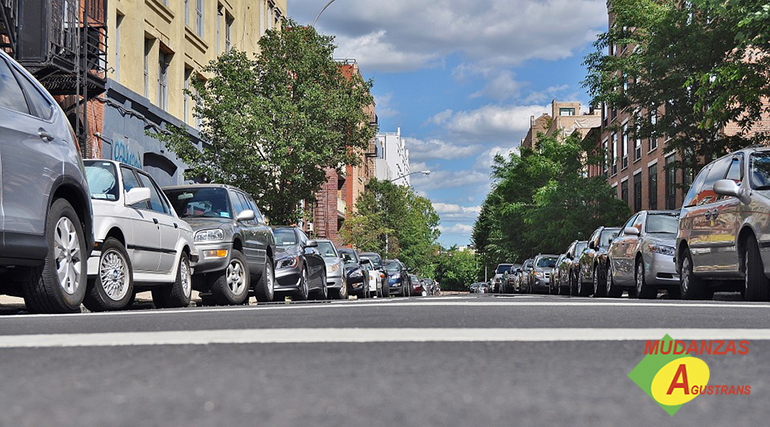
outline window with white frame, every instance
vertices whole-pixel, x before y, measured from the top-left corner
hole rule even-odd
[[[622,128],[622,136],[621,151],[622,165],[622,169],[628,168],[628,139],[629,141],[628,132],[628,125],[624,124]]]
[[[159,48],[159,58],[158,81],[158,107],[166,111],[168,107],[168,69],[171,58],[171,55]]]
[[[124,15],[117,13],[116,16],[116,27],[114,39],[114,66],[115,80],[119,82],[120,76],[120,55],[121,29]]]
[[[225,22],[226,25],[225,30],[225,52],[230,52],[232,45],[232,30],[234,18],[227,14],[226,13]]]
[[[152,48],[153,43],[153,39],[147,38],[145,39],[144,54],[143,72],[144,88],[144,97],[149,99],[149,73],[150,55]]]
[[[196,0],[196,5],[195,9],[196,17],[196,34],[201,37],[205,36],[204,35],[204,12],[205,0]]]
[[[612,167],[612,175],[616,175],[618,170],[617,166],[618,150],[618,141],[617,132],[613,132],[612,137],[612,157],[611,161]]]
[[[655,150],[657,147],[657,128],[656,130],[657,122],[657,109],[653,107],[650,111],[650,117],[651,131],[649,141],[649,151]]]

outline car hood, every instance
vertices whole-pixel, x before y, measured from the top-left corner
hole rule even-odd
[[[227,229],[232,227],[232,219],[226,218],[218,218],[196,217],[181,218],[189,224],[194,231],[203,229],[222,228]]]
[[[648,234],[644,239],[646,243],[651,244],[663,246],[676,247],[676,234],[666,234],[650,235]]]
[[[342,260],[338,258],[324,257],[325,264],[328,265],[334,265],[340,263]]]
[[[276,246],[276,258],[283,258],[295,256],[299,256],[301,252],[298,245],[293,245],[291,246]]]

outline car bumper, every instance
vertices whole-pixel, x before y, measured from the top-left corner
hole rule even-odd
[[[198,255],[198,261],[195,267],[194,274],[199,275],[224,270],[227,266],[229,262],[232,250],[232,243],[226,242],[227,243],[203,244],[196,244]]]
[[[328,276],[327,279],[327,288],[332,289],[336,289],[341,288],[344,282],[341,276]]]
[[[533,285],[533,290],[539,290],[537,289],[545,290],[549,290],[550,280],[548,279],[542,278],[538,278],[534,280]]]
[[[674,257],[661,254],[655,254],[649,259],[645,261],[645,282],[650,285],[663,286],[679,286],[679,275],[676,271],[676,266],[674,262]]]

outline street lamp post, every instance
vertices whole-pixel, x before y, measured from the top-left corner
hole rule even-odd
[[[417,173],[421,173],[427,176],[430,175],[431,171],[429,170],[424,170],[420,171],[416,171],[405,174],[390,180],[387,181],[392,182],[394,182],[398,180]]]
[[[320,11],[314,20],[312,25],[314,28],[318,20],[321,15],[335,0],[331,0],[326,3],[326,4]]]

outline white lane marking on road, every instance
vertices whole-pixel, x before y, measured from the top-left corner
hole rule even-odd
[[[559,328],[510,329],[494,328],[427,328],[423,329],[409,328],[299,328],[295,329],[262,329],[216,330],[138,332],[110,333],[19,335],[0,336],[0,348],[96,347],[174,345],[322,343],[428,342],[517,342],[634,341],[659,340],[668,334],[678,340],[770,340],[770,329],[621,329],[601,328],[593,329]]]
[[[75,319],[88,316],[120,316],[143,315],[159,315],[173,313],[201,314],[206,313],[234,312],[254,310],[316,309],[323,308],[401,307],[451,306],[462,307],[625,307],[629,308],[638,307],[651,307],[684,309],[691,308],[698,308],[731,309],[735,308],[770,309],[770,305],[766,303],[734,303],[722,301],[717,301],[704,303],[668,302],[640,302],[632,300],[620,301],[575,301],[568,299],[561,301],[522,301],[518,300],[492,301],[474,301],[471,297],[463,300],[440,301],[390,299],[379,301],[351,301],[324,303],[302,304],[278,304],[241,307],[233,307],[185,309],[145,310],[72,314],[45,314],[2,316],[0,322],[16,319],[28,320],[32,318],[60,318]]]

